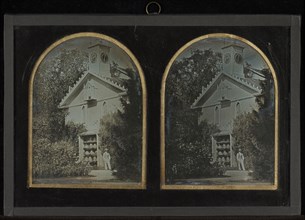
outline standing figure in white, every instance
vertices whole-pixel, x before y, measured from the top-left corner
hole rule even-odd
[[[244,156],[241,152],[241,149],[239,149],[239,151],[236,156],[237,162],[238,162],[238,166],[239,170],[245,170],[244,163]]]
[[[108,153],[108,149],[106,148],[104,153],[103,154],[103,158],[105,166],[105,170],[111,170],[111,166],[110,162],[111,158],[110,154]]]

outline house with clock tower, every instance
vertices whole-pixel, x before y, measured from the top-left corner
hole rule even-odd
[[[234,140],[232,136],[233,124],[235,118],[242,113],[250,112],[253,110],[258,108],[256,101],[256,97],[260,95],[262,90],[261,91],[260,81],[264,78],[253,77],[260,73],[260,71],[252,68],[245,62],[244,55],[244,48],[239,45],[231,44],[221,49],[223,66],[222,71],[215,75],[208,85],[203,87],[201,92],[191,106],[192,109],[200,109],[200,112],[198,120],[199,123],[204,120],[219,127],[219,132],[212,135],[212,153],[213,161],[228,167],[236,167],[237,165],[235,156],[237,152],[233,152]]]
[[[87,49],[89,57],[88,68],[74,84],[63,98],[59,104],[59,109],[66,109],[67,113],[65,120],[66,125],[70,122],[77,124],[83,124],[86,130],[86,132],[79,134],[79,161],[84,161],[100,169],[104,169],[104,163],[101,150],[99,148],[99,132],[101,124],[100,122],[104,115],[111,114],[122,109],[121,102],[121,98],[125,98],[127,94],[127,90],[123,84],[124,80],[129,78],[127,73],[121,68],[111,66],[111,47],[99,43],[89,46]]]

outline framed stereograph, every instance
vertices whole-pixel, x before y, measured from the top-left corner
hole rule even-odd
[[[300,18],[296,16],[257,15],[177,16],[88,16],[66,15],[7,15],[5,19],[5,151],[4,184],[5,190],[4,207],[5,215],[72,215],[76,216],[137,215],[294,215],[300,212]]]
[[[169,63],[163,76],[161,96],[161,143],[162,165],[161,184],[163,189],[212,189],[235,190],[239,189],[256,190],[276,190],[278,186],[278,156],[279,136],[278,130],[279,112],[279,97],[277,76],[271,63],[262,51],[246,39],[230,34],[218,33],[201,36],[189,42],[176,53]]]
[[[123,45],[114,39],[105,35],[87,32],[82,32],[64,37],[48,47],[38,59],[31,74],[29,92],[28,163],[28,187],[100,188],[115,188],[140,189],[145,188],[146,162],[146,89],[144,75],[138,62],[132,53]]]

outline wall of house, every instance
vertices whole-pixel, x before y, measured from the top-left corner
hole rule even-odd
[[[258,107],[255,101],[255,97],[251,92],[244,89],[240,86],[233,83],[225,78],[220,80],[217,85],[214,85],[214,92],[209,95],[202,108],[200,117],[199,118],[199,122],[205,120],[210,123],[217,125],[221,131],[226,131],[231,132],[233,128],[233,121],[237,115],[246,112],[250,112]]]
[[[252,98],[236,100],[222,105],[219,103],[212,106],[204,107],[202,109],[201,114],[199,118],[199,123],[205,120],[209,123],[214,124],[218,126],[220,130],[225,131],[231,132],[233,128],[233,120],[237,117],[238,113],[240,114],[248,112],[250,112],[257,107],[256,106],[255,97],[250,97]],[[237,103],[239,103],[239,108],[240,110],[238,111]],[[218,107],[218,117],[217,114],[216,107]]]
[[[239,99],[246,98],[252,96],[255,92],[254,90],[246,89],[245,86],[233,81],[233,80],[225,76],[226,77],[223,77],[215,84],[211,90],[212,92],[211,94],[207,94],[207,96],[205,99],[203,107],[207,106],[214,105],[220,102],[223,98],[228,99],[232,101]]]
[[[66,117],[66,123],[71,122],[84,124],[87,130],[98,130],[100,125],[100,119],[105,115],[116,111],[122,108],[120,98],[121,98],[119,94],[106,86],[102,80],[95,79],[94,77],[87,78],[89,79],[90,83],[94,88],[95,92],[90,94],[94,94],[93,99],[88,101],[86,95],[88,93],[84,87],[79,88],[79,91],[75,92],[75,95],[71,99],[68,110],[68,113]]]
[[[77,106],[73,106],[68,109],[68,112],[66,116],[65,121],[66,124],[70,122],[72,122],[76,124],[83,124],[85,121],[85,117],[83,107],[84,106],[86,105],[79,105]]]
[[[234,120],[238,115],[243,113],[250,112],[254,109],[257,109],[257,105],[255,100],[255,96],[248,92],[235,85],[229,82],[223,81],[216,86],[218,86],[211,95],[205,103],[201,110],[201,114],[199,117],[199,123],[205,120],[209,123],[217,125],[221,132],[228,134],[232,134]],[[237,165],[235,156],[236,152],[233,151],[234,141],[233,137],[230,135],[230,165],[226,160],[225,166],[236,167]],[[218,149],[218,145],[216,141],[216,137],[212,137],[212,153],[214,162],[218,163],[219,157],[224,157],[217,154],[225,151],[222,149]],[[226,88],[229,92],[223,93],[220,88]],[[223,96],[226,101],[221,101]],[[225,163],[223,161],[219,163]],[[226,154],[226,158],[228,157]]]
[[[104,115],[115,112],[119,109],[122,109],[121,104],[120,97],[115,97],[115,98],[97,101],[95,102],[93,101],[88,103],[84,103],[80,105],[72,106],[68,109],[68,113],[66,117],[66,123],[71,122],[79,124],[84,124],[87,130],[94,130],[99,129],[100,121],[100,120]]]

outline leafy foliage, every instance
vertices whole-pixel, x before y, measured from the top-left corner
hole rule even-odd
[[[233,135],[235,139],[235,153],[237,148],[241,148],[245,156],[245,163],[246,169],[253,170],[253,174],[255,178],[269,181],[273,180],[274,176],[274,127],[275,123],[274,114],[274,91],[273,82],[271,78],[267,76],[266,80],[261,81],[262,90],[261,95],[257,97],[256,101],[258,105],[258,111],[254,111],[250,113],[242,114],[235,119],[233,129]]]
[[[58,106],[62,99],[68,91],[70,86],[74,84],[83,72],[87,68],[88,56],[87,54],[75,49],[73,50],[62,50],[59,54],[44,61],[39,68],[35,76],[34,82],[33,99],[33,119],[34,117],[33,126],[36,132],[40,132],[39,136],[48,138],[55,141],[60,140],[65,137],[65,116],[67,113],[63,110],[58,109]]]
[[[195,50],[189,56],[175,62],[171,68],[167,78],[166,91],[166,142],[166,175],[167,181],[173,181],[178,178],[204,177],[222,175],[222,169],[216,164],[211,164],[211,134],[217,131],[216,127],[205,122],[198,124],[198,112],[189,108],[201,91],[203,86],[206,86],[215,76],[220,71],[221,55],[210,50]]]
[[[57,142],[52,142],[48,139],[44,138],[37,138],[33,143],[33,176],[37,178],[48,178],[59,177],[80,176],[88,174],[89,169],[86,165],[81,163],[77,163],[78,157],[78,145],[73,133],[75,132],[75,127],[72,127],[72,129],[68,129],[71,135],[71,136],[66,138],[66,140],[62,140]]]
[[[100,138],[102,152],[107,147],[113,159],[113,168],[117,170],[117,176],[122,179],[133,181],[140,181],[141,173],[141,153],[142,145],[141,136],[142,138],[141,123],[142,114],[141,107],[141,93],[140,89],[141,87],[139,79],[131,79],[127,81],[127,89],[128,87],[127,97],[121,99],[123,109],[113,114],[104,116],[101,121]]]
[[[166,155],[166,159],[167,173],[166,174],[168,181],[171,181],[178,178],[191,178],[206,177],[222,175],[223,173],[220,167],[216,164],[211,163],[212,159],[211,152],[211,135],[218,130],[217,128],[205,122],[199,124],[194,122],[193,127],[190,123],[181,124],[175,129],[178,134],[175,138],[170,138],[167,142]],[[185,117],[185,120],[194,120],[194,117]]]
[[[86,129],[82,125],[77,125],[72,123],[65,125],[65,119],[66,111],[58,108],[60,101],[68,91],[69,86],[72,86],[81,75],[86,68],[88,60],[87,54],[77,50],[63,50],[57,55],[51,56],[42,63],[35,76],[33,94],[33,175],[38,178],[47,177],[55,177],[83,175],[88,173],[88,168],[82,164],[76,164],[78,153],[78,134]]]
[[[180,60],[176,61],[172,66],[168,75],[167,82],[166,91],[166,95],[170,97],[174,97],[178,101],[184,104],[185,109],[186,108],[190,107],[201,91],[203,86],[206,86],[215,76],[219,72],[221,68],[221,54],[216,53],[209,49],[210,50],[196,50],[191,53],[190,57],[185,57]]]

